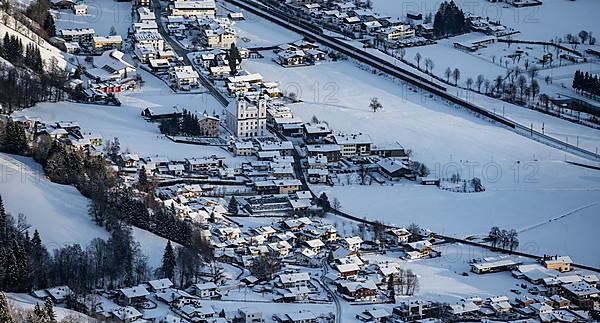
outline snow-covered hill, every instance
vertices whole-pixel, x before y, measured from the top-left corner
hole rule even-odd
[[[16,20],[9,16],[4,11],[0,11],[0,37],[4,37],[6,33],[17,36],[23,43],[24,48],[31,42],[39,47],[42,58],[47,64],[52,57],[56,58],[58,66],[62,68],[67,67],[68,63],[66,56],[67,54],[52,45]]]
[[[87,213],[89,201],[84,197],[72,186],[55,184],[51,182],[46,178],[42,167],[30,158],[5,154],[0,154],[0,173],[2,177],[2,185],[0,185],[0,192],[7,211],[15,216],[19,213],[25,214],[29,223],[40,232],[42,240],[49,250],[68,244],[78,243],[85,247],[94,237],[108,238],[108,233],[102,228],[95,225]],[[150,265],[156,267],[159,263],[167,241],[147,231],[134,228],[133,233],[135,238],[141,245],[143,253],[148,256]]]

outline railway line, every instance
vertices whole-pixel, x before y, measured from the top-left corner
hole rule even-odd
[[[263,18],[310,39],[323,44],[355,60],[408,83],[424,91],[423,96],[427,92],[433,95],[437,96],[451,104],[456,105],[508,128],[523,136],[555,148],[563,150],[596,162],[600,157],[597,153],[587,150],[532,129],[507,118],[487,110],[477,105],[450,94],[446,87],[404,68],[403,68],[334,37],[325,34],[321,28],[310,24],[297,17],[290,16],[283,12],[252,0],[223,0],[257,16]]]

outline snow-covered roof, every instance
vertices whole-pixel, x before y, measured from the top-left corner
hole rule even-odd
[[[162,279],[152,280],[148,282],[152,289],[157,290],[168,288],[169,288],[174,285],[173,284],[168,278],[164,278]]]
[[[375,290],[378,288],[377,287],[374,281],[370,280],[367,280],[363,282],[349,282],[341,283],[340,285],[344,288],[345,288],[350,292],[354,292],[363,289]]]
[[[338,134],[334,135],[334,139],[337,144],[340,145],[349,145],[365,144],[369,144],[373,143],[369,135],[360,133],[358,134]]]
[[[319,239],[313,239],[311,240],[305,241],[305,242],[309,247],[314,248],[320,248],[324,246],[325,244]]]
[[[573,263],[572,259],[568,256],[560,256],[550,259],[544,260],[544,263],[548,265],[557,264],[569,264]]]
[[[401,160],[393,158],[384,158],[377,163],[377,165],[387,172],[389,173],[393,173],[403,169],[407,169],[408,167]]]
[[[336,269],[341,273],[342,273],[361,270],[360,269],[360,268],[357,264],[353,263],[348,263],[350,264],[340,264],[336,265]]]
[[[309,281],[310,277],[308,273],[306,272],[299,272],[301,273],[281,274],[279,277],[281,283],[284,284],[294,283],[298,282]]]
[[[146,288],[140,285],[140,286],[133,287],[129,288],[124,288],[119,290],[126,298],[130,298],[143,297],[150,295]]]
[[[352,237],[348,237],[344,238],[344,241],[349,245],[355,245],[363,243],[363,239],[358,236],[354,236]]]

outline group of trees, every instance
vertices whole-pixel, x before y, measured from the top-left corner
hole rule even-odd
[[[32,311],[25,311],[19,308],[11,308],[4,293],[0,292],[0,322],[7,323],[19,323],[23,322],[30,323],[53,323],[58,322],[54,310],[54,305],[50,297],[47,298],[41,307],[37,302]],[[73,322],[66,318],[60,322]]]
[[[0,104],[4,105],[5,112],[11,113],[16,110],[33,106],[38,102],[49,101],[58,101],[64,99],[65,94],[63,86],[67,79],[67,73],[57,65],[57,61],[53,56],[49,61],[46,71],[40,74],[34,72],[40,69],[39,58],[36,50],[30,52],[37,53],[27,59],[18,59],[19,56],[6,59],[14,65],[12,66],[7,65],[0,62],[0,96]],[[25,61],[29,62],[34,65],[25,69]]]
[[[518,234],[516,230],[512,229],[508,230],[504,229],[500,229],[496,226],[491,228],[487,238],[487,240],[491,243],[492,247],[497,248],[507,249],[511,251],[516,250],[519,245]]]
[[[206,135],[200,126],[198,116],[194,113],[189,112],[188,110],[184,109],[182,113],[181,117],[171,118],[162,120],[159,126],[161,133],[169,135],[203,136]]]
[[[96,287],[111,287],[137,283],[147,279],[149,271],[145,257],[139,252],[139,246],[134,240],[129,227],[124,226],[112,231],[111,237],[106,241],[99,238],[93,239],[85,249],[77,244],[63,246],[55,250],[53,254],[49,253],[44,246],[37,230],[29,237],[29,227],[23,214],[15,220],[13,216],[6,212],[0,198],[0,269],[0,289],[13,292],[28,292],[33,289],[37,289],[60,285],[68,285],[77,293],[85,293]]]
[[[8,120],[3,127],[0,127],[0,151],[12,154],[16,154],[23,155],[27,154],[29,150],[29,146],[25,130],[23,126],[10,120]]]
[[[239,64],[241,64],[242,60],[241,54],[235,43],[232,43],[230,48],[227,53],[226,57],[228,64],[230,68],[230,74],[232,75],[236,75]]]
[[[468,25],[465,19],[465,16],[463,12],[453,1],[448,2],[444,1],[440,6],[434,17],[433,26],[435,36],[446,36],[459,34],[468,31]]]
[[[406,269],[399,268],[397,272],[389,275],[388,280],[388,284],[387,288],[390,299],[395,302],[395,297],[399,295],[407,296],[411,296],[415,294],[419,287],[419,283],[418,276],[413,273],[411,269],[404,270]]]
[[[596,39],[593,35],[591,31],[588,31],[582,30],[576,35],[570,34],[566,34],[564,39],[567,43],[572,44],[573,44],[575,48],[577,43],[585,44],[587,40],[589,45],[595,45],[596,41]]]
[[[582,93],[586,93],[591,96],[600,96],[600,81],[597,75],[593,75],[587,72],[584,73],[579,70],[577,70],[574,75],[573,83],[572,84],[572,88]]]
[[[42,73],[44,63],[38,46],[32,43],[27,44],[24,49],[22,40],[14,35],[10,35],[6,32],[0,44],[0,56],[14,64],[23,64],[37,73]]]

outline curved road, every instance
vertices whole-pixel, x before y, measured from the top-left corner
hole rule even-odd
[[[336,295],[335,291],[332,291],[328,285],[325,280],[325,277],[329,270],[329,267],[327,263],[326,258],[323,258],[321,262],[321,266],[323,270],[320,280],[321,280],[321,283],[324,288],[332,298],[333,301],[336,309],[335,317],[335,321],[336,323],[340,323],[341,321],[341,306],[340,301],[337,294]]]

